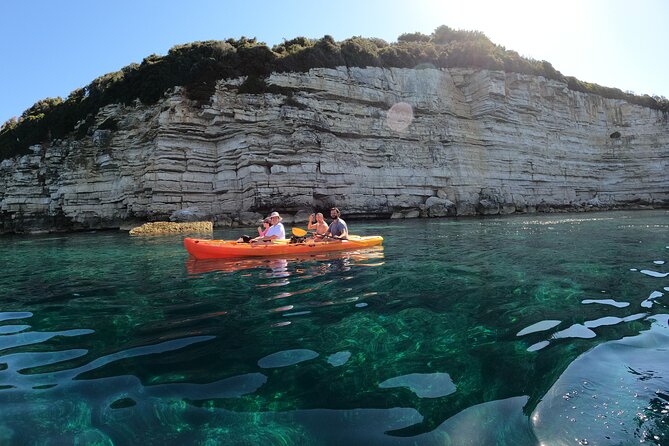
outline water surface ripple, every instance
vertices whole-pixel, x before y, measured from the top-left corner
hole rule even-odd
[[[310,257],[197,261],[188,258],[178,236],[134,238],[120,232],[0,237],[0,364],[0,444],[210,444],[535,445],[668,443],[669,425],[669,310],[669,213],[665,211],[624,212],[514,216],[502,218],[351,222],[352,233],[384,235],[383,248]],[[216,238],[235,238],[239,230],[217,230]]]

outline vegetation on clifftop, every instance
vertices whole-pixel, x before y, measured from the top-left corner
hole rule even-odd
[[[103,75],[83,88],[75,90],[66,98],[48,98],[35,103],[18,118],[9,120],[0,127],[0,160],[27,153],[29,146],[74,135],[79,138],[87,135],[100,108],[113,103],[131,104],[138,100],[145,104],[154,104],[170,89],[176,86],[184,86],[187,97],[199,101],[208,101],[220,79],[248,76],[247,80],[239,89],[252,93],[264,92],[267,87],[263,79],[272,72],[307,71],[312,68],[345,66],[354,67],[445,68],[465,67],[523,73],[564,81],[572,90],[597,94],[607,98],[619,99],[650,108],[669,111],[669,101],[664,97],[639,96],[616,89],[583,82],[573,77],[565,77],[548,62],[527,59],[490,41],[482,32],[455,30],[441,25],[430,35],[419,33],[402,34],[393,44],[374,38],[353,37],[338,43],[328,35],[320,39],[297,37],[270,48],[262,42],[243,37],[237,40],[197,42],[173,47],[165,56],[150,55],[139,64],[131,64],[119,71]]]

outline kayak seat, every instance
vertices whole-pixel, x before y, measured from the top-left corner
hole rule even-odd
[[[292,237],[291,235],[290,242],[292,244],[301,243],[305,243],[306,239],[306,236],[297,236],[293,235]]]

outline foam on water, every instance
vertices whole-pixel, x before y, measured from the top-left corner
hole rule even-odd
[[[584,325],[580,324],[574,324],[566,329],[555,333],[550,337],[553,339],[578,338],[586,339],[595,337],[596,333],[591,330]]]
[[[614,325],[625,322],[629,322],[641,319],[647,316],[647,313],[638,313],[622,318],[618,317],[610,316],[603,317],[592,321],[587,321],[584,323],[585,327],[590,328],[597,328],[597,327]]]
[[[560,324],[562,322],[559,320],[545,320],[526,327],[516,334],[516,336],[524,336],[524,335],[541,331],[545,331],[550,329]]]
[[[528,353],[529,352],[534,352],[542,349],[551,344],[550,343],[549,341],[541,341],[534,344],[527,348]]]
[[[351,352],[347,351],[341,351],[328,356],[327,362],[334,367],[338,367],[343,365],[349,360],[351,356]]]
[[[9,334],[18,333],[25,330],[29,329],[31,327],[28,325],[7,325],[3,326],[0,326],[0,335],[4,335]]]
[[[183,383],[174,383],[150,386],[144,389],[145,392],[153,397],[168,398],[186,398],[192,400],[197,400],[217,398],[236,398],[256,392],[262,386],[267,382],[267,377],[260,373],[249,373],[243,375],[235,376],[210,383],[201,384]]]
[[[36,352],[14,353],[3,357],[3,362],[6,358],[7,369],[0,372],[4,374],[3,380],[19,390],[57,383],[61,385],[71,386],[73,381],[81,378],[110,364],[118,362],[126,359],[175,351],[197,343],[211,340],[212,336],[195,336],[187,338],[171,340],[151,345],[131,348],[94,359],[81,365],[47,373],[21,373],[22,369],[41,367],[48,365],[72,360],[86,355],[88,351],[84,349],[73,349],[55,352]],[[75,336],[77,331],[87,335],[86,330],[70,330],[68,335]],[[31,345],[36,337],[30,337]],[[33,333],[39,336],[46,335],[43,333]],[[44,340],[54,337],[50,336]]]
[[[628,302],[619,302],[612,299],[595,300],[593,299],[586,299],[581,301],[582,304],[597,304],[608,305],[613,306],[619,308],[624,308],[630,305],[630,303]]]
[[[649,297],[642,302],[640,303],[641,307],[647,308],[651,308],[653,304],[653,300],[654,300],[665,295],[661,292],[657,291],[653,291],[649,296]]]
[[[669,273],[664,273],[658,272],[651,270],[641,270],[640,272],[643,274],[653,277],[659,278],[663,278],[669,276]]]
[[[258,366],[262,368],[279,368],[293,365],[313,359],[319,356],[317,352],[307,349],[292,349],[294,350],[289,350],[277,352],[262,358],[258,362]]]
[[[24,319],[32,317],[34,315],[30,312],[0,312],[0,322],[8,320],[19,319]]]
[[[79,329],[72,330],[67,330],[59,332],[30,332],[14,333],[0,337],[0,351],[7,349],[36,344],[43,343],[55,337],[61,336],[66,337],[72,337],[85,335],[93,333],[93,330]]]
[[[456,387],[448,373],[442,373],[438,372],[428,374],[416,373],[404,375],[388,379],[379,384],[379,388],[384,388],[407,387],[420,398],[436,398],[448,395],[456,391]]]

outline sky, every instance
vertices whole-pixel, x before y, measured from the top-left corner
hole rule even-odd
[[[546,60],[564,75],[573,76],[581,80],[640,94],[669,97],[669,0],[562,0],[558,2],[514,0],[361,0],[321,1],[267,0],[117,0],[110,2],[83,0],[22,0],[4,2],[0,18],[0,123],[17,116],[40,99],[59,96],[65,98],[74,90],[85,86],[97,77],[142,60],[152,54],[165,55],[172,46],[197,41],[245,37],[255,37],[271,46],[299,36],[319,38],[327,34],[340,41],[353,36],[376,37],[393,43],[403,33],[421,32],[429,35],[440,25],[483,32],[495,43],[533,59]]]

